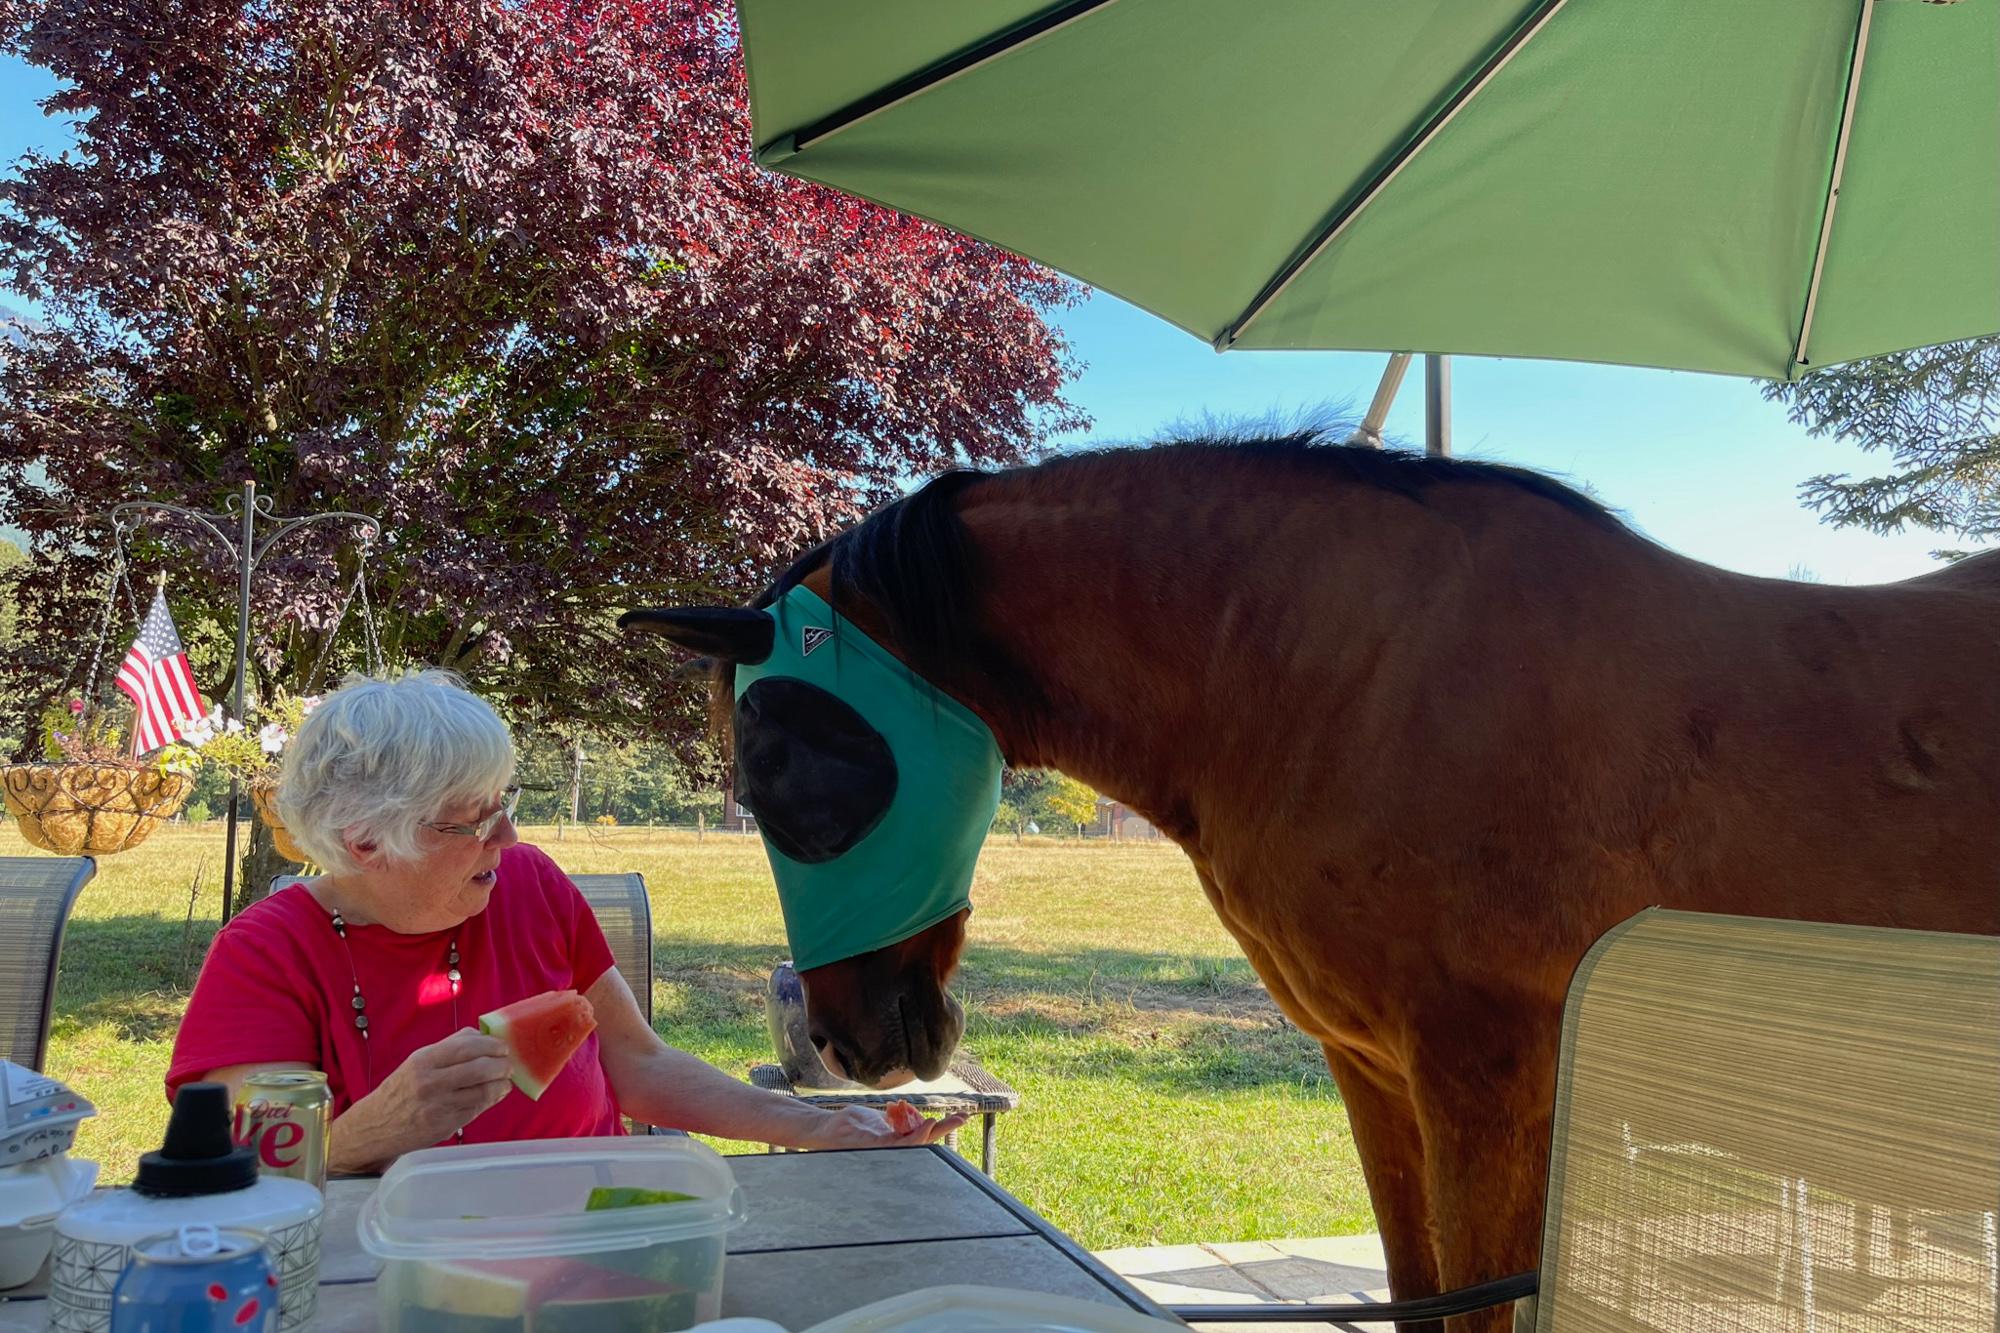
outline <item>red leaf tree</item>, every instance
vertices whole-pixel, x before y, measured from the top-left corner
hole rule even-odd
[[[46,320],[0,351],[0,516],[32,539],[17,591],[25,642],[11,668],[57,684],[87,635],[108,546],[83,517],[137,496],[217,509],[249,477],[287,514],[352,508],[386,521],[369,581],[390,659],[451,665],[530,723],[646,732],[682,710],[657,666],[609,627],[625,605],[740,596],[781,560],[895,492],[905,478],[957,462],[1008,463],[1081,420],[1061,393],[1069,355],[1044,316],[1080,290],[1029,262],[898,214],[761,171],[750,162],[747,104],[731,8],[708,0],[0,0],[0,44],[59,78],[46,110],[79,116],[72,152],[27,156],[0,185],[0,280],[41,304]],[[255,669],[263,682],[307,689],[352,556],[300,537],[258,585]],[[193,538],[174,545],[176,612],[191,642],[212,651],[233,624],[233,570]],[[152,543],[141,563],[167,563],[169,547]]]

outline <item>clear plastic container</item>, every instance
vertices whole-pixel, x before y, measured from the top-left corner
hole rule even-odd
[[[394,1163],[362,1211],[358,1228],[362,1247],[386,1262],[378,1284],[381,1327],[388,1333],[571,1333],[651,1333],[685,1329],[720,1316],[725,1235],[746,1217],[742,1195],[723,1156],[690,1138],[650,1137],[529,1141],[421,1150]],[[587,1211],[591,1192],[601,1188],[680,1192],[691,1200]]]
[[[58,1154],[0,1169],[0,1288],[11,1288],[26,1283],[40,1271],[54,1244],[56,1216],[66,1206],[89,1193],[98,1175],[98,1163]]]

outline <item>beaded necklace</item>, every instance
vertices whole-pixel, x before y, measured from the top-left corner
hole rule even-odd
[[[363,1039],[364,1073],[370,1093],[377,1087],[372,1072],[372,1058],[367,1003],[358,979],[358,972],[347,933],[347,925],[338,907],[331,910],[331,923],[349,963],[353,990],[351,1005],[354,1012],[353,1023]],[[460,958],[455,931],[449,941],[446,963],[446,974],[450,985],[452,1001],[451,1033],[458,1032],[458,999],[461,983]],[[464,1142],[464,1127],[454,1130],[454,1140]]]

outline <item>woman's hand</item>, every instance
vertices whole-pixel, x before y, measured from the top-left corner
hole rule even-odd
[[[348,1173],[365,1172],[406,1152],[440,1144],[504,1097],[510,1088],[507,1048],[501,1041],[468,1028],[412,1053],[379,1087],[355,1103],[334,1121],[331,1169]]]
[[[970,1117],[965,1113],[957,1113],[934,1120],[926,1119],[908,1133],[898,1134],[881,1111],[869,1107],[850,1106],[824,1112],[824,1120],[812,1135],[812,1141],[805,1145],[812,1148],[869,1148],[921,1146],[943,1141],[947,1135],[964,1125]]]

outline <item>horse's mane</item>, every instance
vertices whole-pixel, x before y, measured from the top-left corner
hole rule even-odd
[[[1089,487],[1092,474],[1108,468],[1175,469],[1199,464],[1218,471],[1293,468],[1325,481],[1386,489],[1422,505],[1437,486],[1500,484],[1549,501],[1591,523],[1627,532],[1618,518],[1598,502],[1552,478],[1517,467],[1334,443],[1329,429],[1313,427],[1278,433],[1239,434],[1216,431],[1157,445],[1086,450],[1002,473],[963,469],[945,473],[799,558],[753,604],[767,607],[810,574],[830,564],[833,590],[869,603],[885,617],[891,637],[919,673],[934,679],[939,664],[960,658],[973,641],[972,611],[984,573],[955,508],[959,495],[998,476],[1031,474],[1057,494]]]

